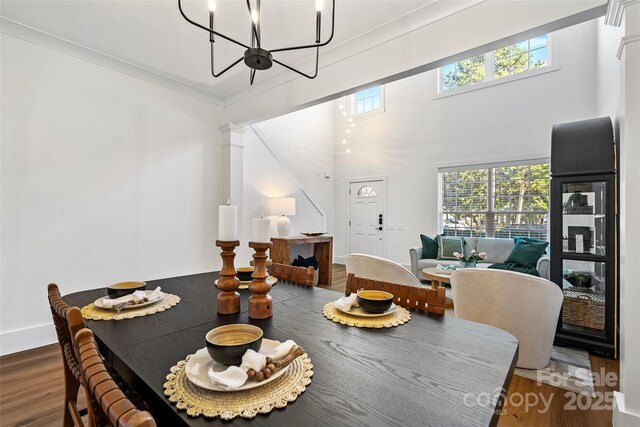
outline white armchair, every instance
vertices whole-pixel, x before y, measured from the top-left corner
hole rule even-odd
[[[497,270],[471,269],[463,269],[452,272],[451,279],[454,307],[456,317],[493,326],[504,330],[515,336],[519,342],[519,357],[516,367],[528,369],[542,369],[548,365],[563,297],[562,291],[557,285],[545,279],[521,273]]]
[[[355,276],[365,278],[394,283],[403,284],[420,287],[424,286],[420,282],[411,272],[401,265],[393,261],[383,258],[371,255],[354,253],[345,256],[346,269],[347,273],[354,273]]]

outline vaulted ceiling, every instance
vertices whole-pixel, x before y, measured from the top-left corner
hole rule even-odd
[[[554,30],[603,15],[606,8],[605,0],[336,0],[335,37],[331,44],[321,49],[319,74],[317,80],[310,81],[276,64],[269,70],[258,72],[254,86],[249,86],[249,69],[241,63],[219,78],[211,77],[209,33],[186,22],[179,13],[177,0],[0,0],[0,31],[24,38],[103,65],[189,94],[223,106],[230,122],[245,123],[281,114],[341,96],[373,83],[384,83],[433,68],[454,60],[496,48],[501,43]],[[263,46],[268,49],[313,42],[315,37],[315,0],[262,0],[262,15],[261,19]],[[249,45],[250,20],[245,0],[217,0],[216,29]],[[315,66],[313,50],[276,53],[275,58],[310,74]],[[245,49],[219,38],[216,44],[216,72],[242,56]],[[196,22],[208,27],[208,0],[183,0],[185,13]],[[323,39],[328,35],[330,28],[330,0],[324,0]]]
[[[241,63],[219,78],[212,77],[210,71],[209,36],[207,32],[188,23],[181,17],[176,0],[134,1],[111,0],[59,1],[3,0],[1,14],[5,18],[187,84],[219,97],[224,98],[249,86],[249,69]],[[262,44],[266,49],[313,43],[315,36],[315,0],[263,0],[262,5]],[[321,52],[349,42],[372,30],[434,2],[433,0],[389,1],[354,1],[336,0],[336,28],[334,41]],[[250,22],[245,0],[217,0],[216,29],[248,45]],[[216,72],[242,56],[244,49],[220,38],[216,44]],[[189,18],[208,27],[208,9],[206,0],[184,0],[184,9]],[[291,66],[313,58],[314,50],[276,53],[275,57]],[[323,27],[323,40],[330,33],[330,0],[325,0]],[[275,65],[269,70],[258,72],[257,83],[284,71],[281,66]],[[305,72],[312,72],[313,61],[300,65]]]

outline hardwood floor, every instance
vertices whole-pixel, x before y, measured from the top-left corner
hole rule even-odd
[[[64,380],[62,368],[62,358],[59,345],[55,344],[0,357],[0,426],[61,426],[63,413]],[[83,389],[80,390],[78,404],[80,408],[86,407]]]
[[[612,391],[618,389],[619,370],[617,361],[591,356],[592,369],[601,377],[609,375],[609,385],[596,383],[596,398],[581,396],[576,399],[575,394],[561,389],[516,376],[513,377],[499,423],[499,427],[524,426],[537,426],[594,427],[611,426]],[[55,344],[6,356],[0,357],[0,425],[4,427],[25,426],[60,426],[62,421],[62,405],[64,385],[62,371],[62,360],[59,345]],[[346,272],[343,265],[333,265],[333,286],[329,288],[343,293],[346,285]],[[81,389],[79,403],[79,407],[85,407],[84,394]],[[446,315],[453,315],[449,309]],[[428,407],[424,414],[428,417]]]

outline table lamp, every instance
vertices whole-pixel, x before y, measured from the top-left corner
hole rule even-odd
[[[289,235],[291,231],[291,222],[288,216],[295,215],[295,198],[291,197],[279,197],[271,199],[271,214],[280,216],[277,222],[277,229],[279,237],[285,237]]]

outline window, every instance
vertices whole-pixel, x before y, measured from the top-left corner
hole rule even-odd
[[[370,186],[366,185],[359,189],[356,195],[356,197],[377,197],[377,195],[374,188]]]
[[[526,236],[547,240],[548,233],[549,189],[549,164],[541,161],[524,164],[508,164],[485,167],[440,169],[440,212],[441,230],[444,235],[511,238],[517,236]]]
[[[548,46],[548,35],[544,34],[512,45],[508,45],[494,51],[489,52],[446,65],[440,69],[440,92],[445,92],[487,81],[497,80],[504,77],[529,71],[549,65]]]
[[[383,110],[383,93],[382,86],[377,86],[372,88],[366,89],[358,92],[352,96],[352,115],[356,115]]]

